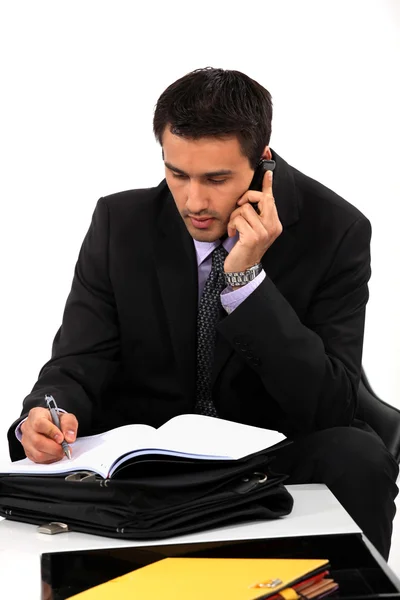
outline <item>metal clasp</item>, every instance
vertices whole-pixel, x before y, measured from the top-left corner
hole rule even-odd
[[[266,474],[259,472],[254,472],[249,476],[243,477],[235,491],[239,493],[247,493],[253,490],[253,489],[266,482],[268,478]]]
[[[68,526],[67,524],[59,522],[50,522],[42,525],[38,527],[37,531],[40,533],[49,534],[51,535],[59,533],[67,532],[69,531]]]
[[[96,480],[97,476],[95,473],[88,471],[79,471],[68,474],[65,478],[66,481],[76,481],[78,482],[83,481],[87,482],[94,481]]]

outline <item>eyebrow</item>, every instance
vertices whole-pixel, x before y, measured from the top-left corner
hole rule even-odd
[[[202,174],[202,176],[209,177],[213,177],[226,175],[230,175],[234,174],[234,171],[227,169],[222,169],[220,170],[207,172]],[[180,169],[165,161],[164,162],[165,166],[172,171],[179,173],[183,175],[188,175],[184,171]]]

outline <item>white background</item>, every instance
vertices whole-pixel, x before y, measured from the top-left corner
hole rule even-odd
[[[53,336],[59,327],[77,255],[98,197],[128,188],[156,186],[164,176],[160,149],[152,135],[152,115],[158,97],[171,82],[194,69],[209,66],[240,70],[259,81],[271,92],[275,106],[271,146],[292,165],[317,179],[353,203],[370,218],[373,228],[373,267],[365,337],[364,365],[373,387],[387,401],[400,407],[400,330],[398,304],[400,288],[400,241],[398,216],[400,197],[399,138],[400,0],[288,0],[188,2],[133,2],[92,0],[4,1],[0,2],[0,80],[1,324],[2,407],[0,426],[0,456],[7,452],[5,436],[9,423],[18,416],[23,398],[28,394],[43,363],[49,358]]]

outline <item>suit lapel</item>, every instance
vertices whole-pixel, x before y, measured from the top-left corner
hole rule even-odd
[[[194,399],[196,370],[196,322],[198,298],[198,279],[196,257],[193,240],[177,210],[172,196],[167,187],[166,194],[159,200],[163,203],[156,225],[154,245],[155,251],[155,263],[159,281],[162,298],[178,369],[178,376],[182,383],[183,392],[188,400]]]

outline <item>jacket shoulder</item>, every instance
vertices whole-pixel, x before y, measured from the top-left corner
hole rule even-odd
[[[134,211],[135,213],[142,213],[144,209],[159,206],[164,199],[170,192],[164,178],[157,187],[128,190],[104,196],[99,200],[99,204],[106,206],[111,216],[118,215],[124,216],[130,214]]]
[[[334,223],[340,223],[343,227],[350,226],[357,221],[368,221],[367,217],[355,206],[331,189],[314,179],[291,167],[300,199],[301,207],[305,214],[312,212],[318,215],[322,222],[328,222],[333,219]]]

